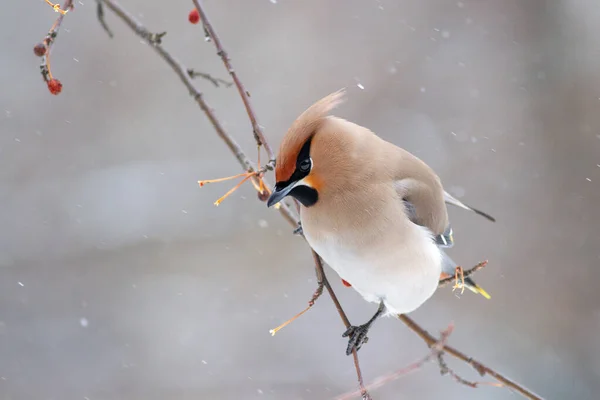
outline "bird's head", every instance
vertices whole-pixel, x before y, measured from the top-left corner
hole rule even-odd
[[[280,146],[275,168],[276,185],[267,202],[268,208],[281,201],[287,196],[295,197],[304,207],[310,207],[318,201],[319,191],[322,187],[323,179],[327,169],[325,165],[327,164],[325,152],[316,148],[321,145],[313,139],[322,127],[327,117],[328,112],[343,101],[344,90],[342,89],[327,96],[316,102],[301,114],[293,123],[284,137]]]

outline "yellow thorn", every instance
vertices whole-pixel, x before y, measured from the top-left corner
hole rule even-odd
[[[214,203],[215,206],[217,206],[230,195],[236,190],[246,181],[252,177],[254,175],[249,175],[247,176],[235,186],[231,189],[224,195],[216,201]]]
[[[234,179],[244,176],[244,177],[249,175],[249,173],[248,172],[244,172],[239,174],[223,178],[214,179],[208,180],[199,180],[198,183],[200,187],[202,187],[206,184],[211,183],[216,183]]]
[[[290,319],[283,323],[277,327],[269,331],[273,337],[279,330],[280,330],[292,322],[303,314],[307,311],[313,306],[309,305],[308,307]]]
[[[53,8],[55,12],[62,13],[60,14],[64,15],[70,10],[63,10],[61,9],[59,4],[58,3],[54,4],[50,1],[49,0],[45,0],[45,2]]]

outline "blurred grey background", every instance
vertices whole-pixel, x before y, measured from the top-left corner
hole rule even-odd
[[[109,39],[96,20],[94,0],[81,0],[66,18],[52,55],[53,74],[64,83],[63,93],[52,97],[41,80],[33,46],[43,38],[56,16],[41,0],[13,2],[2,10],[0,74],[0,400],[61,399],[329,399],[357,387],[353,363],[344,353],[343,326],[326,294],[311,311],[272,338],[268,331],[304,308],[316,285],[308,247],[275,212],[259,202],[248,184],[217,208],[211,204],[232,186],[227,183],[198,188],[196,181],[239,173],[240,168],[169,67],[107,9],[106,18],[117,37]],[[600,386],[599,206],[600,202],[600,7],[592,0],[541,1],[281,0],[206,0],[207,9],[252,97],[260,121],[275,148],[294,118],[314,101],[341,87],[348,87],[348,100],[336,113],[411,151],[436,168],[450,192],[497,217],[497,224],[457,209],[451,210],[457,244],[450,254],[466,267],[486,258],[491,262],[475,279],[493,295],[491,301],[467,292],[460,296],[445,287],[412,316],[434,334],[454,321],[451,343],[550,399],[597,399]],[[212,44],[203,42],[201,27],[186,21],[192,2],[122,1],[152,31],[168,31],[164,46],[187,66],[227,78]],[[366,382],[404,366],[428,353],[423,342],[399,322],[388,318],[377,323],[360,355]],[[372,392],[375,399],[519,399],[517,394],[490,386],[472,390],[440,375],[434,363]],[[201,79],[197,83],[229,131],[254,158],[255,150],[249,123],[235,88],[216,88]],[[351,321],[362,324],[375,310],[327,269]],[[468,379],[479,379],[473,371],[448,359]]]

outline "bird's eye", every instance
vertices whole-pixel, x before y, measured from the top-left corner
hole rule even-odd
[[[303,159],[299,164],[299,166],[298,166],[301,172],[307,172],[310,170],[311,166],[311,160],[309,159]]]

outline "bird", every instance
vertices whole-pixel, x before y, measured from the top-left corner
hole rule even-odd
[[[367,333],[377,318],[409,313],[417,309],[433,295],[441,277],[454,275],[458,266],[443,250],[454,246],[453,231],[448,217],[447,204],[473,212],[493,221],[493,217],[458,200],[445,190],[439,177],[424,161],[402,148],[381,138],[369,129],[342,118],[330,115],[331,111],[345,101],[345,89],[340,89],[323,97],[310,106],[294,120],[281,141],[275,163],[275,185],[267,201],[268,208],[290,196],[300,202],[300,225],[297,230],[326,264],[336,272],[346,285],[350,286],[368,302],[378,304],[377,313],[363,325],[351,325],[341,336],[348,338],[347,356],[368,341]],[[470,278],[466,276],[463,286],[489,299],[488,294]]]

